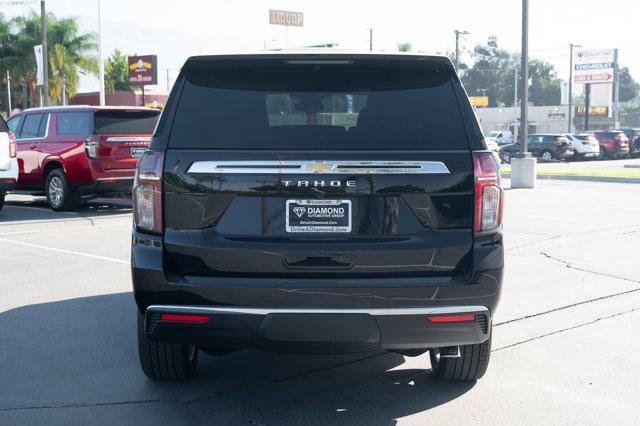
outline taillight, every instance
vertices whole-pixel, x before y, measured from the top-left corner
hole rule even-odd
[[[17,155],[17,146],[15,140],[15,139],[12,133],[8,133],[9,145],[9,154],[10,158],[15,158]]]
[[[495,230],[501,226],[504,200],[503,190],[500,185],[500,176],[498,164],[492,152],[482,151],[473,152],[475,188],[475,210],[474,231],[477,233]]]
[[[91,137],[86,139],[85,138],[84,147],[85,145],[85,150],[87,157],[94,159],[98,157],[98,150],[99,142],[95,137]]]
[[[134,182],[132,192],[132,197],[134,224],[140,230],[157,233],[161,233],[162,229],[162,208],[161,181],[164,159],[164,153],[160,152],[147,150],[142,155],[137,164]]]

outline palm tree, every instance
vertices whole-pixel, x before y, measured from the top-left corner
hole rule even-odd
[[[97,47],[96,37],[95,33],[79,34],[77,24],[73,18],[56,19],[51,14],[51,22],[48,26],[48,38],[50,46],[49,56],[50,71],[52,82],[50,86],[50,98],[59,100],[61,104],[66,104],[66,95],[73,96],[77,93],[80,73],[98,75],[98,60],[95,54]]]
[[[80,34],[74,18],[57,19],[53,14],[47,14],[49,76],[51,82],[49,97],[60,102],[65,102],[66,95],[73,96],[77,91],[80,73],[97,74],[98,62],[96,55],[97,46],[95,33]],[[30,15],[16,17],[9,21],[6,42],[0,46],[0,71],[10,70],[12,76],[22,87],[22,107],[34,106],[36,102],[36,65],[33,46],[41,43],[40,16],[33,10]],[[1,24],[0,26],[0,39],[3,35]]]

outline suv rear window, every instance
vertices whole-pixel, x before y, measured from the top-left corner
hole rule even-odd
[[[158,117],[159,111],[116,111],[98,111],[94,113],[94,131],[98,134],[152,134],[154,130]]]
[[[305,66],[288,65],[277,67],[247,67],[232,69],[194,69],[186,72],[185,81],[173,123],[169,143],[171,148],[256,149],[448,149],[452,150],[469,149],[465,128],[449,72],[441,70],[409,69],[384,67],[335,65]]]

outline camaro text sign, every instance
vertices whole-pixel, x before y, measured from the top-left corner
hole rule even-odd
[[[614,49],[600,49],[598,50],[582,50],[575,53],[573,74],[575,83],[610,83],[613,81],[615,56]]]
[[[278,10],[273,10],[269,9],[269,23],[273,25],[296,26],[303,27],[303,13],[301,12]]]

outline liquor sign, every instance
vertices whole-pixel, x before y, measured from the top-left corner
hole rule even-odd
[[[303,27],[303,13],[301,12],[279,10],[275,10],[269,9],[269,24],[273,25],[294,26]]]
[[[145,55],[143,56],[128,56],[128,79],[130,85],[140,86],[157,84],[157,55]]]
[[[598,50],[583,50],[575,52],[573,76],[575,83],[583,84],[590,83],[612,83],[614,74],[615,49],[600,49]]]

